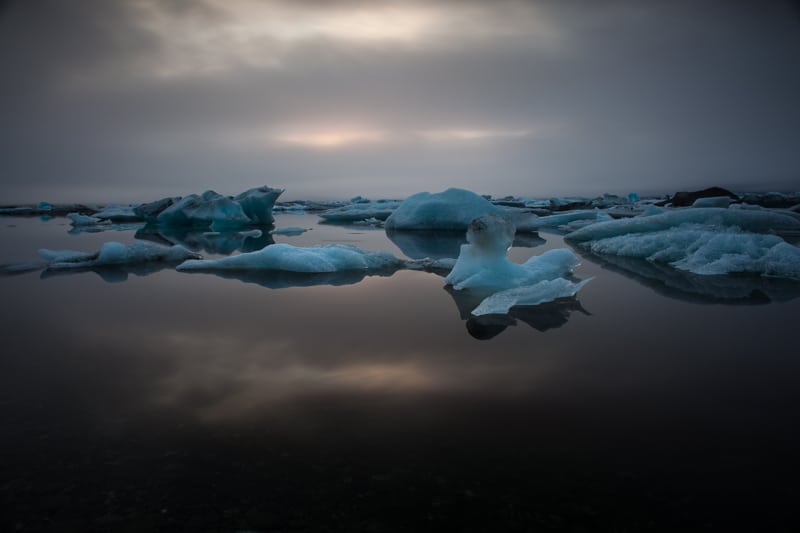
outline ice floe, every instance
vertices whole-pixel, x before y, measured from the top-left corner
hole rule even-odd
[[[285,191],[264,186],[247,190],[234,197],[226,196],[210,190],[199,195],[193,194],[180,198],[166,198],[131,208],[133,213],[141,219],[160,226],[209,228],[215,230],[219,230],[252,225],[270,225],[275,221],[272,212],[275,201]]]
[[[512,223],[497,215],[486,215],[475,219],[470,223],[467,235],[468,244],[462,245],[459,256],[452,270],[444,280],[456,290],[472,290],[486,295],[490,298],[500,292],[504,293],[478,306],[482,315],[503,309],[505,313],[515,305],[533,305],[573,295],[582,287],[585,282],[576,283],[565,278],[580,261],[569,249],[554,249],[533,257],[521,264],[510,261],[507,252],[513,241],[515,229]],[[563,279],[563,282],[540,284],[558,279]]]
[[[386,220],[385,226],[387,230],[466,230],[472,220],[483,215],[491,214],[502,215],[503,209],[489,202],[486,198],[464,189],[451,188],[439,193],[421,192],[408,197],[399,206]]]
[[[701,275],[722,275],[734,273],[746,273],[781,278],[800,279],[800,249],[771,232],[795,233],[800,230],[800,220],[790,215],[767,210],[708,208],[676,209],[650,216],[602,222],[578,230],[567,235],[566,239],[595,254],[639,258],[670,265],[675,268]]]

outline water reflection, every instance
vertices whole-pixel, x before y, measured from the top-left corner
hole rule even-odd
[[[409,231],[387,230],[386,233],[389,239],[407,256],[413,259],[431,258],[432,259],[457,258],[459,254],[461,245],[466,244],[466,233],[462,231]],[[536,233],[517,233],[512,244],[513,247],[522,248],[533,248],[545,244],[545,240]]]
[[[374,270],[347,270],[332,272],[314,273],[296,272],[276,270],[224,270],[211,269],[207,270],[193,270],[184,272],[190,274],[196,273],[211,274],[224,279],[238,280],[244,283],[256,284],[269,289],[281,289],[294,287],[329,286],[340,286],[357,284],[369,276],[376,276],[387,277],[393,275],[398,269]]]
[[[785,302],[800,297],[800,284],[786,280],[773,279],[747,275],[704,276],[676,269],[666,265],[647,261],[642,259],[608,255],[591,254],[576,248],[581,256],[599,265],[603,268],[623,275],[648,287],[663,296],[695,303],[762,304],[773,302]]]
[[[558,328],[566,324],[574,310],[586,315],[590,315],[576,298],[564,298],[534,306],[520,306],[512,307],[508,314],[494,314],[478,316],[471,315],[471,311],[476,308],[487,295],[467,290],[455,290],[449,285],[444,287],[445,291],[451,296],[457,307],[461,319],[466,321],[466,329],[475,339],[486,340],[494,338],[510,326],[516,325],[518,320],[541,332]]]
[[[106,223],[108,224],[86,225],[82,225],[72,226],[68,233],[71,235],[80,235],[84,233],[100,233],[108,231],[119,231],[121,232],[136,231],[140,229],[144,226],[144,223]]]
[[[151,261],[149,262],[125,265],[112,265],[65,269],[49,269],[45,268],[40,275],[40,279],[44,280],[50,278],[93,272],[107,283],[119,283],[127,281],[130,275],[144,277],[167,269],[172,270],[181,262]]]
[[[210,254],[229,255],[236,251],[247,252],[258,251],[275,242],[269,231],[275,226],[267,226],[248,231],[211,231],[186,228],[169,228],[147,225],[137,230],[135,238],[169,246],[179,244],[193,251],[203,251]]]

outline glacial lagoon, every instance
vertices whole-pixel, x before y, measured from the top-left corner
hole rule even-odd
[[[0,380],[2,530],[28,531],[445,531],[620,531],[725,530],[744,525],[766,531],[788,531],[799,521],[796,450],[800,448],[800,362],[795,327],[800,312],[799,283],[741,276],[696,276],[644,261],[594,256],[575,248],[582,262],[574,271],[580,279],[593,278],[575,297],[479,320],[468,313],[477,303],[446,287],[442,273],[402,269],[389,275],[221,275],[179,272],[171,268],[110,268],[68,272],[28,271],[0,276],[2,290]],[[246,236],[211,231],[150,235],[135,224],[101,232],[72,231],[67,218],[0,217],[0,264],[37,260],[38,248],[96,251],[104,242],[180,242],[207,257],[219,257],[282,242],[298,246],[340,243],[411,259],[453,256],[464,241],[463,232],[387,233],[382,227],[324,224],[316,214],[276,213],[275,227],[309,228],[301,234]],[[518,263],[552,248],[570,247],[559,234],[544,232],[517,236],[509,257]]]

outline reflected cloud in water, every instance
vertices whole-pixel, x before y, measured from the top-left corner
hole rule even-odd
[[[754,304],[790,301],[800,296],[800,284],[787,280],[774,279],[748,275],[704,276],[673,268],[668,265],[651,262],[643,259],[609,255],[592,254],[575,248],[580,255],[607,270],[621,274],[626,277],[634,280],[664,296],[693,303]]]

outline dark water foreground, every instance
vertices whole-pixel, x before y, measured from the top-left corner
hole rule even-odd
[[[571,302],[515,315],[515,322],[468,324],[438,275],[411,271],[306,287],[268,288],[254,281],[164,270],[110,284],[94,272],[48,277],[37,272],[0,278],[3,305],[0,314],[0,530],[39,531],[663,531],[793,531],[800,522],[797,452],[800,447],[800,351],[798,347],[796,287],[742,280],[739,292],[723,279],[717,283],[650,271],[646,265],[610,264],[587,258],[576,274],[597,277]],[[133,241],[133,231],[69,236],[64,220],[1,219],[2,262],[33,258],[38,247],[93,250],[106,240]],[[296,245],[335,241],[400,252],[426,243],[391,242],[381,230],[315,225],[315,217],[282,216],[277,225],[315,227],[301,237],[274,237]],[[544,235],[513,251],[517,260],[563,242],[556,236]]]

